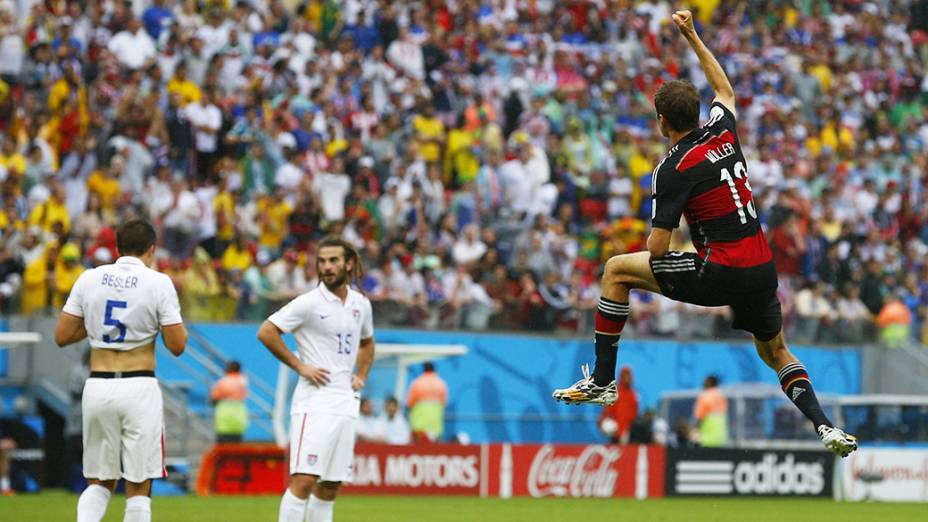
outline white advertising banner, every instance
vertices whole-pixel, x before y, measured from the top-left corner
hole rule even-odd
[[[862,448],[847,458],[840,460],[836,470],[835,497],[840,500],[857,501],[873,500],[882,501],[928,502],[928,449],[892,449]]]

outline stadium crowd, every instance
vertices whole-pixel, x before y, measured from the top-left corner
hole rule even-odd
[[[189,320],[261,320],[276,306],[316,284],[312,245],[325,234],[342,234],[359,247],[367,272],[359,284],[376,304],[375,316],[380,323],[449,328],[568,329],[587,332],[598,297],[598,271],[610,255],[643,249],[650,224],[650,173],[668,148],[655,125],[650,95],[667,78],[690,78],[709,95],[697,61],[670,25],[670,2],[617,0],[225,1],[170,0],[0,2],[0,299],[4,313],[35,314],[59,308],[83,268],[110,262],[116,257],[113,225],[134,216],[148,216],[160,229],[159,267],[174,279]],[[729,73],[738,96],[740,133],[759,214],[775,253],[788,326],[795,340],[857,342],[878,335],[891,344],[922,337],[928,308],[928,206],[925,193],[928,164],[928,37],[923,1],[692,0],[699,27]],[[634,331],[654,335],[724,335],[727,313],[640,295],[632,305]],[[674,249],[690,249],[685,224],[675,236]]]

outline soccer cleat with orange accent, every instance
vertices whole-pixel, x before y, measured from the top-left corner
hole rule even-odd
[[[816,429],[826,448],[843,458],[847,456],[858,448],[858,443],[856,437],[846,433],[842,430],[838,428],[821,425]]]
[[[569,387],[564,389],[557,389],[552,393],[552,397],[557,401],[577,405],[584,403],[606,405],[612,405],[617,399],[617,386],[615,380],[605,386],[597,386],[590,374],[588,365],[580,366],[584,377]]]

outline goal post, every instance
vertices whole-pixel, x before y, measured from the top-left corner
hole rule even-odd
[[[429,344],[377,343],[375,350],[375,359],[365,388],[378,397],[388,390],[402,405],[404,401],[410,367],[428,361],[433,361],[466,355],[468,349],[466,345],[458,344]],[[281,447],[285,447],[289,442],[287,415],[292,392],[296,382],[295,373],[288,367],[281,363],[278,368],[278,372],[272,417],[275,441]]]

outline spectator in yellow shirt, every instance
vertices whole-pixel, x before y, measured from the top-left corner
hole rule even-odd
[[[44,231],[48,233],[53,231],[56,223],[60,223],[62,228],[61,233],[65,235],[70,231],[70,217],[65,202],[65,194],[63,185],[55,183],[52,188],[51,194],[48,200],[36,206],[32,211],[29,216],[28,222],[30,226],[35,225],[41,227]]]
[[[24,174],[26,169],[27,164],[26,159],[20,152],[16,150],[16,141],[8,137],[3,140],[0,156],[0,166],[8,171],[14,171],[20,175]]]
[[[87,182],[88,192],[94,192],[98,194],[100,199],[101,208],[108,211],[112,211],[121,193],[121,187],[118,179],[121,174],[124,162],[121,156],[114,156],[109,166],[101,170],[96,170],[88,177]]]
[[[80,251],[77,245],[69,243],[64,245],[61,249],[59,257],[54,274],[54,283],[55,285],[52,306],[56,309],[62,308],[75,282],[85,269],[80,263]]]
[[[21,297],[21,314],[26,315],[31,315],[43,312],[49,306],[49,282],[54,281],[54,271],[59,251],[57,243],[52,242],[47,245],[45,253],[26,265],[23,274],[23,283]]]
[[[448,147],[445,162],[446,180],[450,180],[452,174],[461,183],[473,180],[480,168],[480,163],[476,153],[479,147],[479,140],[475,132],[468,131],[465,127],[465,119],[463,115],[459,115],[456,127],[450,130],[448,137]]]
[[[235,234],[236,208],[239,203],[239,191],[228,191],[228,179],[223,179],[221,183],[221,190],[215,197],[213,201],[213,205],[216,218],[217,234],[216,233],[217,247],[217,252],[223,252],[227,246],[231,243]],[[225,158],[221,161],[225,161],[229,158]]]
[[[431,102],[426,102],[422,109],[422,114],[418,115],[413,118],[413,125],[420,148],[420,154],[425,161],[431,163],[439,162],[442,157],[442,148],[445,142],[445,131],[444,124],[434,115],[434,107]]]
[[[220,296],[222,291],[218,276],[212,266],[210,257],[206,250],[201,247],[196,247],[193,258],[193,264],[184,277],[183,292],[184,314],[191,321],[206,321],[213,320],[216,307],[216,298]]]
[[[242,235],[236,233],[232,242],[225,250],[222,257],[222,266],[224,271],[229,272],[236,271],[243,272],[249,268],[254,262],[253,256],[250,250],[246,244]]]
[[[278,254],[284,239],[288,231],[288,218],[292,211],[292,207],[283,198],[283,188],[277,187],[271,195],[262,197],[257,203],[259,230],[259,243],[261,247],[267,250],[274,256]]]
[[[169,94],[178,94],[181,99],[181,105],[184,106],[192,102],[197,102],[201,99],[202,93],[197,84],[187,77],[188,69],[186,62],[180,62],[176,67],[173,75],[167,86],[167,90]]]

